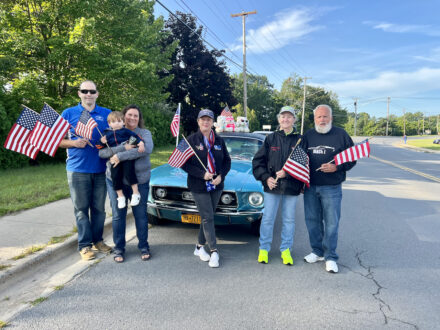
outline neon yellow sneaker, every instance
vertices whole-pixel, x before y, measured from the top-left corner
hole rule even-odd
[[[268,251],[260,249],[259,251],[258,260],[259,263],[263,263],[267,264],[268,262]]]
[[[293,265],[293,260],[291,256],[289,248],[281,252],[281,257],[283,261],[283,264],[288,265]]]

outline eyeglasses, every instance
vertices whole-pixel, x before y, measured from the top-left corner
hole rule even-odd
[[[92,94],[92,95],[97,93],[97,90],[92,90],[82,89],[79,91],[83,94],[88,94],[88,93]]]

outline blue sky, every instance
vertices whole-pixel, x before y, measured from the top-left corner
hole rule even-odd
[[[301,76],[313,77],[307,84],[323,87],[336,93],[341,105],[354,112],[353,100],[358,97],[358,112],[366,112],[377,117],[385,117],[387,112],[386,98],[390,96],[390,113],[401,116],[404,108],[407,112],[423,111],[428,115],[439,115],[440,91],[440,1],[432,0],[331,0],[271,0],[160,0],[173,12],[178,10],[197,15],[200,24],[207,28],[205,38],[217,48],[226,50],[226,54],[242,65],[242,18],[232,18],[230,14],[256,10],[258,14],[248,16],[246,20],[247,62],[249,72],[265,76],[279,90],[283,80],[295,73]],[[168,12],[156,3],[155,14],[168,18]],[[242,70],[228,61],[231,74]]]

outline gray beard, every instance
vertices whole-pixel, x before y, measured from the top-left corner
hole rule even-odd
[[[326,134],[327,133],[331,130],[332,126],[332,122],[330,122],[330,123],[323,127],[320,126],[315,124],[315,129],[318,133],[322,134]]]

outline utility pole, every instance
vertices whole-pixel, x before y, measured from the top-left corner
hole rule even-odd
[[[306,92],[306,85],[307,79],[312,79],[312,77],[304,77],[304,92],[303,99],[302,112],[301,129],[301,136],[303,133],[304,122],[305,110]]]
[[[387,97],[387,115],[386,130],[386,136],[388,136],[389,120],[389,109],[390,97]]]
[[[437,136],[438,134],[438,117],[440,117],[440,115],[437,115]]]
[[[355,111],[354,126],[354,136],[357,136],[357,103],[358,99],[356,98],[354,103]]]
[[[405,137],[406,133],[406,118],[405,109],[403,109],[403,128],[404,134],[403,134]]]
[[[245,19],[248,15],[257,13],[257,11],[247,12],[242,11],[244,12],[237,14],[231,14],[231,17],[237,17],[242,16],[243,34],[243,99],[244,117],[248,118],[247,117],[247,87],[246,66],[246,42],[245,23]]]

